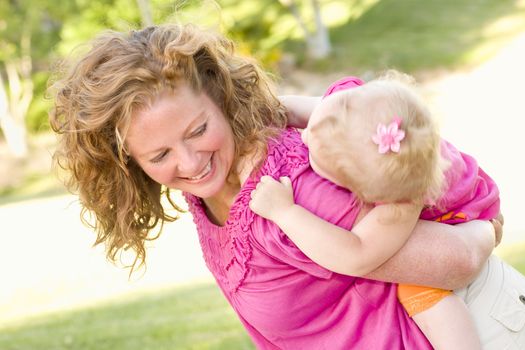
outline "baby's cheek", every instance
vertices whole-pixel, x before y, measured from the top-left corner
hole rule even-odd
[[[306,145],[308,145],[307,140],[307,136],[308,130],[307,128],[305,129],[301,132],[301,138],[302,142]]]

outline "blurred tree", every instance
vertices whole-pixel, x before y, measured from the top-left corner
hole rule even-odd
[[[141,16],[136,2],[131,2],[128,0],[75,0],[76,6],[75,11],[71,12],[63,19],[60,35],[60,42],[57,51],[60,56],[67,58],[83,46],[98,33],[108,29],[125,31],[131,29],[136,29],[141,27]]]
[[[142,22],[143,27],[145,27],[153,25],[154,23],[152,16],[149,0],[137,0],[137,4],[141,14]]]
[[[60,56],[67,57],[75,47],[91,38],[94,34],[104,29],[127,29],[131,26],[135,28],[140,27],[140,13],[137,6],[129,6],[129,1],[119,0],[99,0],[95,1],[81,0],[58,2],[43,0],[1,0],[0,5],[0,130],[12,154],[17,157],[25,157],[27,153],[27,128],[28,124],[34,129],[38,129],[47,124],[47,110],[51,107],[50,102],[43,99],[46,87],[45,82],[53,65]]]
[[[22,157],[27,149],[26,137],[27,131],[36,131],[47,128],[47,112],[51,107],[51,101],[44,98],[50,72],[57,70],[51,67],[61,59],[66,60],[82,51],[88,41],[101,31],[109,29],[124,31],[155,23],[174,22],[192,22],[209,27],[218,27],[236,42],[241,52],[256,56],[268,68],[273,70],[282,58],[282,45],[291,38],[304,37],[298,24],[303,28],[313,57],[322,57],[325,45],[316,41],[323,29],[307,30],[314,27],[312,17],[316,22],[315,28],[323,28],[317,0],[289,0],[290,6],[286,7],[281,4],[286,0],[251,0],[240,2],[236,0],[145,0],[73,0],[60,2],[45,0],[0,0],[0,136],[4,137],[13,153]]]
[[[25,157],[27,150],[26,116],[34,94],[32,77],[35,70],[43,70],[49,57],[49,53],[58,40],[59,21],[56,20],[68,12],[70,6],[42,0],[9,0],[0,2],[0,127],[10,150],[15,157]]]
[[[318,0],[311,0],[309,1],[313,18],[313,30],[309,29],[308,21],[305,20],[303,15],[304,11],[301,12],[296,0],[279,0],[279,2],[289,9],[296,20],[303,33],[307,47],[307,55],[314,60],[326,58],[331,53],[332,49],[331,43],[328,30],[322,19],[320,6]]]
[[[0,125],[9,148],[16,157],[25,157],[27,153],[27,145],[25,124],[24,119],[33,95],[33,84],[31,79],[32,65],[31,51],[32,27],[32,20],[35,15],[33,11],[25,11],[17,1],[2,2],[0,10],[2,20],[1,27],[3,34],[0,38],[0,60],[1,64],[0,79]],[[9,16],[15,12],[18,16]]]

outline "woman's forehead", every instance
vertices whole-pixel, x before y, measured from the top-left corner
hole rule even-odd
[[[135,141],[139,140],[144,143],[151,144],[161,140],[163,135],[169,138],[184,133],[196,123],[207,116],[206,111],[210,108],[211,102],[204,94],[196,94],[190,89],[178,89],[174,91],[166,91],[160,94],[149,104],[135,111],[132,115],[126,138],[127,141]]]

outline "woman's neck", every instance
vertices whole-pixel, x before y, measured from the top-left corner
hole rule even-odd
[[[225,224],[229,216],[230,209],[236,197],[240,190],[240,182],[234,176],[230,176],[223,187],[221,191],[212,197],[203,199],[206,209],[206,213],[210,221],[217,225],[222,226]]]
[[[209,219],[215,224],[221,226],[225,224],[229,216],[230,209],[234,202],[236,197],[245,181],[248,179],[256,165],[260,157],[255,156],[253,157],[245,157],[238,162],[237,169],[235,173],[229,175],[221,191],[212,197],[207,198],[203,200],[206,207],[206,213]]]

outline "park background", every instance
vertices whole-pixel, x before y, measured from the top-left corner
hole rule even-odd
[[[523,105],[525,70],[525,0],[246,0],[242,1],[94,0],[56,1],[34,0],[1,0],[0,9],[0,194],[0,350],[65,349],[253,349],[249,339],[204,266],[190,214],[183,215],[179,221],[166,225],[161,237],[149,245],[146,268],[128,277],[129,269],[106,262],[103,247],[93,248],[95,234],[79,222],[80,205],[74,195],[67,194],[51,169],[51,157],[55,141],[47,123],[47,113],[51,104],[45,93],[51,71],[57,70],[57,62],[70,58],[73,49],[106,28],[125,30],[155,23],[190,21],[222,31],[237,42],[238,49],[245,54],[253,55],[276,77],[278,93],[320,95],[331,81],[348,74],[371,78],[384,69],[395,68],[414,75],[439,122],[443,136],[474,156],[500,186],[505,225],[503,243],[495,252],[524,273],[525,269],[525,223],[520,212],[525,194],[524,178],[525,118]]]

